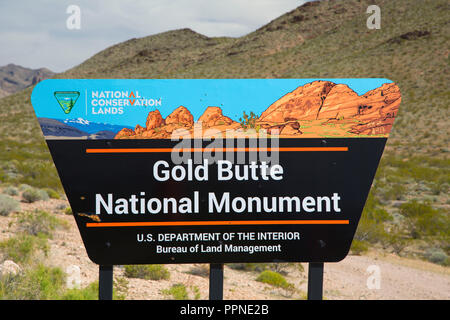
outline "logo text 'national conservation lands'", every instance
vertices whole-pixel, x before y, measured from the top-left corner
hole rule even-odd
[[[65,114],[69,114],[73,108],[80,95],[81,94],[77,91],[56,91],[58,92],[54,92],[54,95],[59,104],[63,110]]]

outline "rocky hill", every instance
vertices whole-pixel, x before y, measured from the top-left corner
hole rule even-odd
[[[18,65],[12,64],[8,64],[8,65],[0,67],[0,98],[8,95],[22,90],[30,86],[32,86],[45,79],[52,77],[55,73],[45,68],[35,69],[31,69],[23,67]]]
[[[61,78],[320,78],[344,78],[373,77],[390,79],[401,88],[403,105],[391,134],[387,150],[400,154],[417,153],[442,157],[441,150],[447,150],[449,143],[448,137],[449,129],[447,125],[448,111],[446,99],[449,91],[441,83],[448,83],[449,78],[447,34],[450,30],[446,13],[449,9],[447,1],[413,0],[398,1],[380,0],[376,2],[382,9],[382,27],[379,31],[366,28],[366,8],[374,2],[366,0],[331,1],[324,0],[307,3],[275,19],[257,30],[239,38],[217,37],[207,37],[189,29],[174,30],[141,38],[134,38],[105,49],[78,66],[56,77]],[[394,143],[397,148],[390,148]]]

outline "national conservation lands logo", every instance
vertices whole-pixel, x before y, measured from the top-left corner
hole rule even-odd
[[[55,97],[65,114],[69,114],[75,105],[80,95],[80,92],[76,91],[57,91],[53,93]]]

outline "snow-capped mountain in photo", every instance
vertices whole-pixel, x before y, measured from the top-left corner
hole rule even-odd
[[[69,119],[59,120],[59,121],[82,131],[92,134],[102,131],[110,131],[116,133],[124,128],[128,128],[133,129],[130,127],[122,125],[118,125],[103,123],[98,123],[87,120],[80,117],[75,119]]]

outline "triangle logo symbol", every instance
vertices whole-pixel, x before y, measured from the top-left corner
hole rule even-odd
[[[65,114],[66,114],[70,113],[80,95],[81,94],[77,91],[58,91],[54,92],[54,95],[59,104],[63,110]]]

